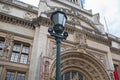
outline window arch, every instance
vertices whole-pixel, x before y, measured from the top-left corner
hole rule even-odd
[[[69,72],[65,72],[62,76],[62,80],[83,80],[83,76],[77,71],[67,71]]]

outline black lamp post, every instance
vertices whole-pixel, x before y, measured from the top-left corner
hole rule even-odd
[[[68,37],[68,33],[63,31],[65,30],[64,29],[67,18],[65,13],[60,11],[55,11],[57,12],[53,12],[51,16],[51,19],[54,24],[54,26],[53,27],[48,29],[48,31],[50,34],[50,35],[55,37],[57,49],[56,54],[56,80],[61,80],[61,67],[60,63],[61,59],[60,61],[61,46],[61,40],[66,39]]]

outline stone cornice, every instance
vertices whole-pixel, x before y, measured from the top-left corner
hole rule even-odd
[[[8,69],[19,70],[23,71],[27,71],[29,67],[28,66],[30,65],[26,64],[28,65],[24,64],[22,64],[10,62],[3,60],[0,59],[0,65],[4,66]]]
[[[120,49],[114,48],[115,47],[110,47],[110,50],[115,53],[120,55]]]
[[[9,2],[5,0],[0,0],[0,3],[2,3],[10,5],[18,8],[23,10],[31,12],[37,14],[38,12],[38,11],[28,7],[29,8],[22,6],[21,6],[17,4],[10,2]],[[29,6],[29,5],[28,4],[28,6]]]
[[[87,46],[86,50],[88,51],[86,52],[93,51],[93,52],[96,51],[99,53],[104,53],[105,54],[109,52],[98,49],[88,46]]]
[[[106,35],[99,34],[94,32],[84,31],[86,33],[86,37],[89,39],[91,39],[99,42],[107,45],[110,45],[108,40],[106,36]]]
[[[30,21],[20,18],[10,15],[0,12],[0,21],[3,22],[4,22],[16,25],[28,28],[30,29],[34,29],[34,27],[32,23],[32,21]]]
[[[101,43],[106,45],[110,45],[108,40],[106,36],[107,35],[104,35],[97,33],[93,31],[87,30],[89,29],[84,29],[80,30],[76,29],[75,31],[80,32],[78,33],[82,33],[86,35],[87,39],[90,39]]]
[[[120,38],[110,34],[107,34],[110,41],[114,41],[120,43]]]
[[[36,28],[36,26],[45,25],[47,27],[51,27],[52,25],[52,23],[48,18],[39,16],[40,17],[38,17],[34,19],[33,20],[33,24]]]

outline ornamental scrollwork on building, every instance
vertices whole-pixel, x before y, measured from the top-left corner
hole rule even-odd
[[[49,68],[50,64],[49,61],[45,61],[44,74],[44,80],[48,80],[49,78]]]
[[[86,35],[82,33],[78,32],[76,32],[75,35],[75,42],[78,43],[78,48],[85,47],[86,47],[87,43],[86,42]]]
[[[67,20],[75,24],[76,24],[80,25],[81,23],[80,24],[80,19],[76,18],[76,17],[71,15],[67,15]]]
[[[52,59],[54,59],[56,56],[56,52],[57,48],[56,50],[56,45],[54,41],[50,41],[49,46],[48,54],[50,54],[48,56]],[[73,48],[74,47],[66,44],[62,44],[61,47],[61,55],[62,53],[63,52],[69,50]]]
[[[9,56],[8,53],[10,50],[12,46],[14,38],[14,35],[12,34],[7,33],[5,39],[5,41],[3,49],[3,54],[2,52],[3,57],[8,57]]]
[[[107,67],[107,64],[105,59],[105,55],[97,53],[91,52],[90,54],[96,58],[103,63],[104,66]]]
[[[3,7],[0,8],[0,11],[6,13],[10,13],[12,8],[9,6],[5,4],[1,6]]]
[[[27,20],[33,20],[31,19],[36,18],[36,16],[29,12],[25,12],[23,17]]]

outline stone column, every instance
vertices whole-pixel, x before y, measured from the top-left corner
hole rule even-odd
[[[29,73],[28,80],[35,80],[36,70],[37,64],[36,59],[38,51],[38,47],[39,39],[38,39],[40,27],[36,27],[35,30],[34,38],[33,43],[32,49],[30,62]]]
[[[108,64],[107,68],[109,73],[110,79],[111,80],[113,80],[114,76],[113,73],[114,69],[114,65],[112,59],[112,57],[111,52],[109,47],[108,49],[108,54],[107,52],[108,60]]]
[[[29,75],[29,76],[28,80],[38,80],[38,69],[39,71],[38,67],[39,69],[40,56],[42,52],[42,56],[46,55],[47,47],[47,35],[48,27],[42,26],[38,27],[35,28],[35,33],[34,37],[32,50],[30,62]]]

